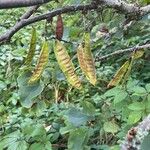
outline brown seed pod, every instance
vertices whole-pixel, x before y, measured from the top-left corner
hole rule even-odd
[[[59,14],[57,18],[56,29],[56,39],[61,40],[63,36],[63,29],[64,31],[63,23],[62,16]]]

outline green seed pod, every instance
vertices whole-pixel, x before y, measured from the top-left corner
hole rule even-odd
[[[25,65],[30,66],[32,62],[32,60],[34,56],[36,48],[36,30],[34,27],[32,30],[32,34],[31,39],[29,51],[25,60]]]

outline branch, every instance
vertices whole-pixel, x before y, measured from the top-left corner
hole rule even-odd
[[[144,139],[149,133],[150,129],[150,115],[148,115],[138,126],[130,129],[125,139],[122,143],[121,148],[121,150],[141,150],[141,146]]]
[[[135,4],[129,4],[125,2],[122,0],[95,0],[98,4],[107,6],[107,7],[115,9],[124,14],[125,14],[129,15],[128,14],[134,18],[132,19],[137,19],[149,13],[150,13],[150,5],[149,5],[142,7],[138,6]]]
[[[95,61],[104,61],[109,59],[118,55],[123,55],[123,54],[131,52],[135,50],[146,49],[150,49],[150,44],[144,44],[146,45],[136,46],[134,47],[121,50],[118,50],[114,52],[104,56],[100,56],[102,57],[97,56],[95,59]]]
[[[97,5],[93,4],[88,4],[86,5],[78,5],[78,6],[76,5],[68,6],[54,10],[48,13],[43,14],[38,16],[36,16],[26,19],[27,18],[23,19],[22,19],[18,22],[17,22],[15,26],[10,29],[4,34],[1,36],[0,37],[0,44],[2,44],[6,42],[10,41],[11,37],[18,31],[22,28],[30,24],[43,20],[50,18],[51,18],[58,15],[59,14],[78,11],[86,10],[84,11],[88,10],[97,9],[98,7]]]
[[[21,16],[19,20],[26,19],[30,17],[39,7],[39,5],[35,6],[34,6],[29,9],[26,13]]]
[[[38,5],[50,2],[51,1],[53,0],[0,0],[0,9],[13,8],[22,7],[26,7],[31,6]]]
[[[17,23],[4,34],[1,36],[0,37],[0,44],[2,44],[2,43],[10,41],[11,36],[14,32],[15,34],[15,32],[18,27],[18,26],[22,20],[27,19],[40,7],[38,6],[34,6],[30,8],[26,13],[21,16]]]
[[[54,10],[48,13],[47,13],[37,16],[27,19],[23,19],[16,23],[16,25],[6,32],[4,35],[0,36],[0,44],[3,44],[4,42],[8,42],[14,34],[22,28],[30,24],[56,16],[59,14],[72,12],[89,10],[96,9],[100,6],[104,6],[105,5],[107,7],[113,8],[122,12],[123,13],[129,13],[130,15],[141,17],[141,16],[146,14],[150,12],[150,5],[143,7],[138,7],[133,4],[128,4],[122,1],[114,0],[96,0],[90,4],[82,5],[76,5],[68,6]],[[134,20],[135,18],[137,19],[135,16]]]

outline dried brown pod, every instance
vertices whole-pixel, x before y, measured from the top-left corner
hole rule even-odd
[[[61,14],[59,14],[57,18],[56,27],[56,31],[55,35],[56,33],[56,38],[59,40],[61,40],[63,36],[63,29],[64,31],[63,20]]]

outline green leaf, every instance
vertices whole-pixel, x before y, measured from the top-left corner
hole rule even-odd
[[[138,94],[136,95],[145,94],[147,93],[145,89],[145,88],[138,86],[137,86],[133,88],[133,90],[135,93],[134,92],[135,95]]]
[[[40,143],[33,143],[29,148],[29,150],[45,150],[44,144]]]
[[[19,141],[15,142],[13,144],[11,143],[8,148],[8,150],[27,150],[28,146],[28,144],[24,141]],[[12,147],[12,145],[13,145],[13,146]]]
[[[0,149],[2,149],[2,150],[6,148],[7,147],[11,148],[11,147],[13,143],[16,147],[18,145],[17,142],[18,138],[19,140],[21,136],[21,134],[19,130],[17,131],[16,131],[6,135],[6,136],[2,138],[4,139],[0,139]]]
[[[145,107],[144,103],[140,102],[135,102],[131,104],[127,107],[131,110],[135,110],[138,111],[146,109],[145,108]]]
[[[93,115],[94,117],[96,110],[93,104],[87,101],[81,101],[81,104],[83,108],[83,112],[89,115]]]
[[[147,83],[145,87],[148,93],[149,91],[150,93],[150,83],[148,85]]]
[[[86,145],[88,137],[88,129],[86,128],[76,128],[76,129],[70,132],[68,142],[68,149],[71,150],[84,150],[84,148]]]
[[[147,97],[148,101],[150,101],[150,95],[149,93]]]
[[[43,142],[46,138],[46,131],[43,125],[41,124],[30,123],[27,121],[26,123],[22,125],[22,128],[21,128],[24,135],[28,138],[33,138],[37,140],[38,141],[42,141],[43,139]]]
[[[50,142],[48,140],[45,145],[46,150],[52,150],[52,146]]]
[[[31,85],[28,84],[28,81],[31,75],[31,73],[29,72],[25,72],[21,74],[22,75],[18,77],[17,82],[18,80],[19,92],[18,90],[20,97],[20,102],[23,107],[29,108],[33,105],[34,101],[35,98],[43,91],[44,85],[42,82],[38,82]]]
[[[67,113],[66,115],[68,119],[68,121],[74,125],[75,126],[80,126],[86,124],[86,122],[91,120],[92,118],[93,117],[89,116],[81,111],[81,110],[75,108],[71,108]]]
[[[120,90],[121,91],[116,93],[118,94],[116,94],[114,100],[114,104],[116,104],[124,100],[128,95],[126,91]]]
[[[105,92],[104,96],[109,97],[115,96],[116,94],[120,92],[121,88],[119,87],[115,87]]]
[[[0,82],[0,91],[6,88],[7,86],[7,84],[5,82],[1,81]]]
[[[76,128],[74,126],[69,124],[70,125],[68,125],[65,127],[60,128],[60,132],[62,135],[68,133]]]
[[[115,133],[119,131],[119,127],[115,122],[111,121],[107,122],[104,123],[104,128],[105,132],[109,132],[114,134]]]
[[[34,131],[33,129],[31,136],[32,134],[32,137],[38,136],[41,137],[46,136],[46,131],[44,127],[40,124],[39,124],[35,126]]]
[[[131,112],[128,118],[128,119],[127,123],[130,124],[134,124],[138,122],[141,118],[142,116],[142,112],[140,111],[135,111]]]
[[[22,133],[30,137],[31,137],[32,132],[34,131],[35,127],[32,123],[31,125],[28,121],[28,125],[27,123],[21,126],[23,127],[20,129],[22,129]]]
[[[119,145],[116,145],[112,146],[110,150],[120,150],[120,146]]]

